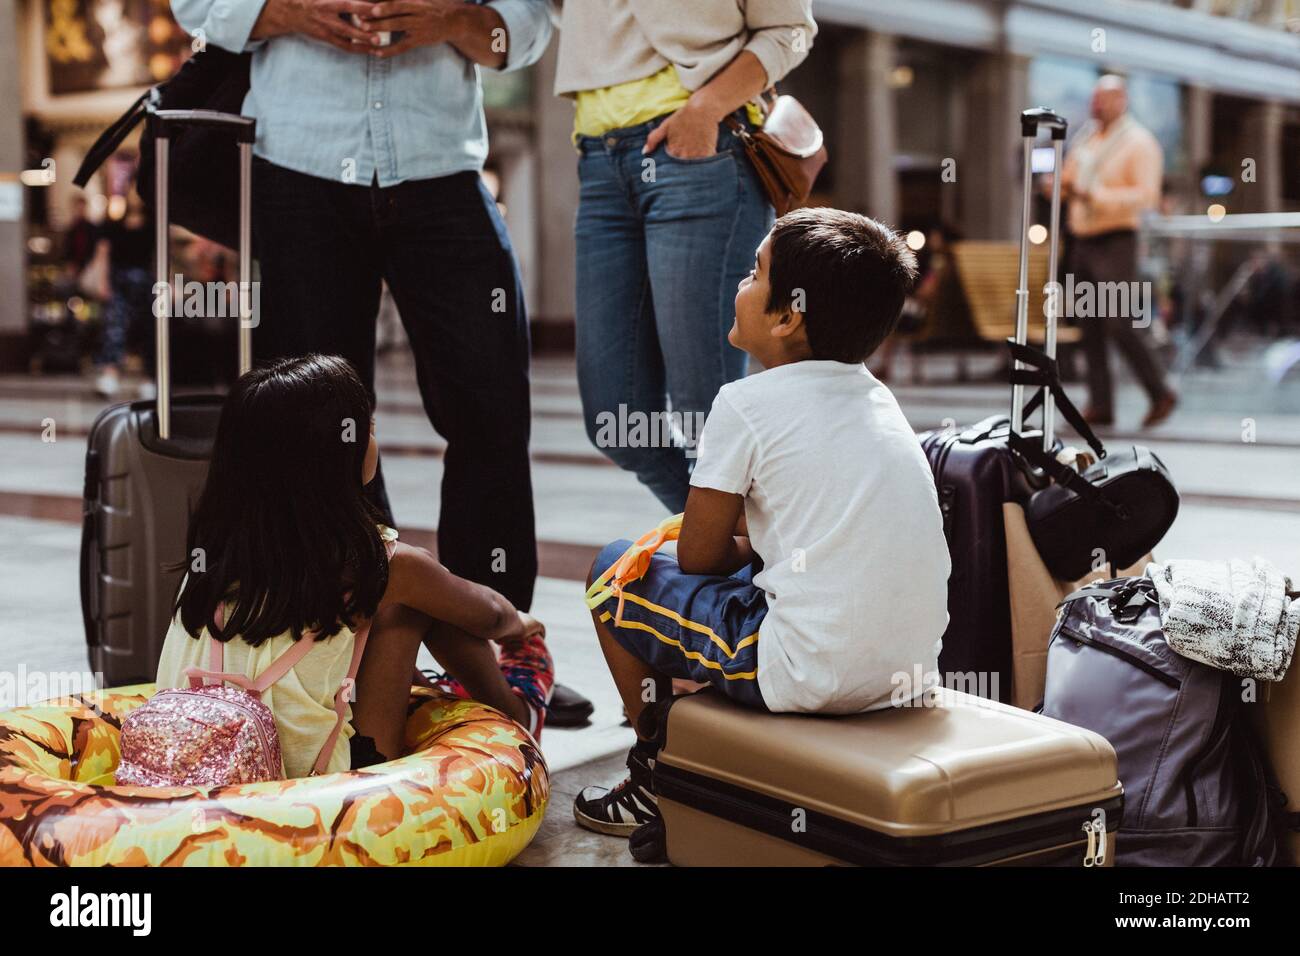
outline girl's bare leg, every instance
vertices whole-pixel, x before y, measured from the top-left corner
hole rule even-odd
[[[530,710],[521,698],[514,693],[502,674],[494,648],[490,642],[473,636],[449,624],[426,617],[429,624],[422,641],[444,670],[463,685],[472,698],[502,711],[525,727],[529,725],[531,718]]]
[[[355,699],[352,703],[352,721],[357,733],[371,737],[380,753],[390,759],[401,755],[412,676],[418,651],[431,619],[426,615],[402,605],[393,605],[375,615],[357,678]]]
[[[411,685],[419,647],[423,642],[442,667],[465,687],[472,697],[503,712],[526,727],[532,718],[528,706],[512,690],[501,673],[492,644],[404,605],[395,605],[379,611],[374,620],[357,679],[356,698],[352,704],[352,722],[357,732],[372,737],[379,752],[390,759],[401,753]]]

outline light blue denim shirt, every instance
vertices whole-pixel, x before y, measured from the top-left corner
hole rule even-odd
[[[251,89],[243,104],[243,113],[258,120],[255,154],[283,167],[318,177],[369,185],[376,174],[381,186],[481,169],[488,150],[478,66],[447,44],[415,48],[388,60],[349,53],[300,35],[279,36],[261,42],[249,38],[266,0],[172,0],[173,14],[190,35],[232,52],[252,50]],[[549,40],[553,24],[547,0],[489,0],[504,22],[509,37],[504,72],[525,67],[539,60]]]

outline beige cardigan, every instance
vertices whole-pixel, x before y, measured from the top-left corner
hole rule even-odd
[[[777,82],[802,61],[811,47],[817,28],[811,13],[811,0],[566,0],[562,5],[555,93],[563,96],[648,77],[672,63],[684,88],[693,91],[704,85],[743,50],[750,50],[765,68],[768,84]]]

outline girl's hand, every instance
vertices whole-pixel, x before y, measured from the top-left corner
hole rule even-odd
[[[680,159],[701,159],[715,155],[717,148],[719,119],[688,103],[670,115],[647,136],[643,154],[650,154],[663,142],[669,157]]]
[[[520,640],[535,636],[544,638],[546,633],[545,626],[539,621],[528,613],[517,610],[521,631],[515,638]]]
[[[503,632],[500,631],[490,639],[498,643],[521,641],[534,636],[544,638],[546,631],[545,626],[535,618],[526,612],[515,610],[513,625]]]

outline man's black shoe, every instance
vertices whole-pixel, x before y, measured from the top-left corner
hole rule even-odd
[[[592,702],[571,688],[557,683],[554,687],[552,696],[547,707],[545,725],[549,727],[578,727],[586,725],[594,711]]]

